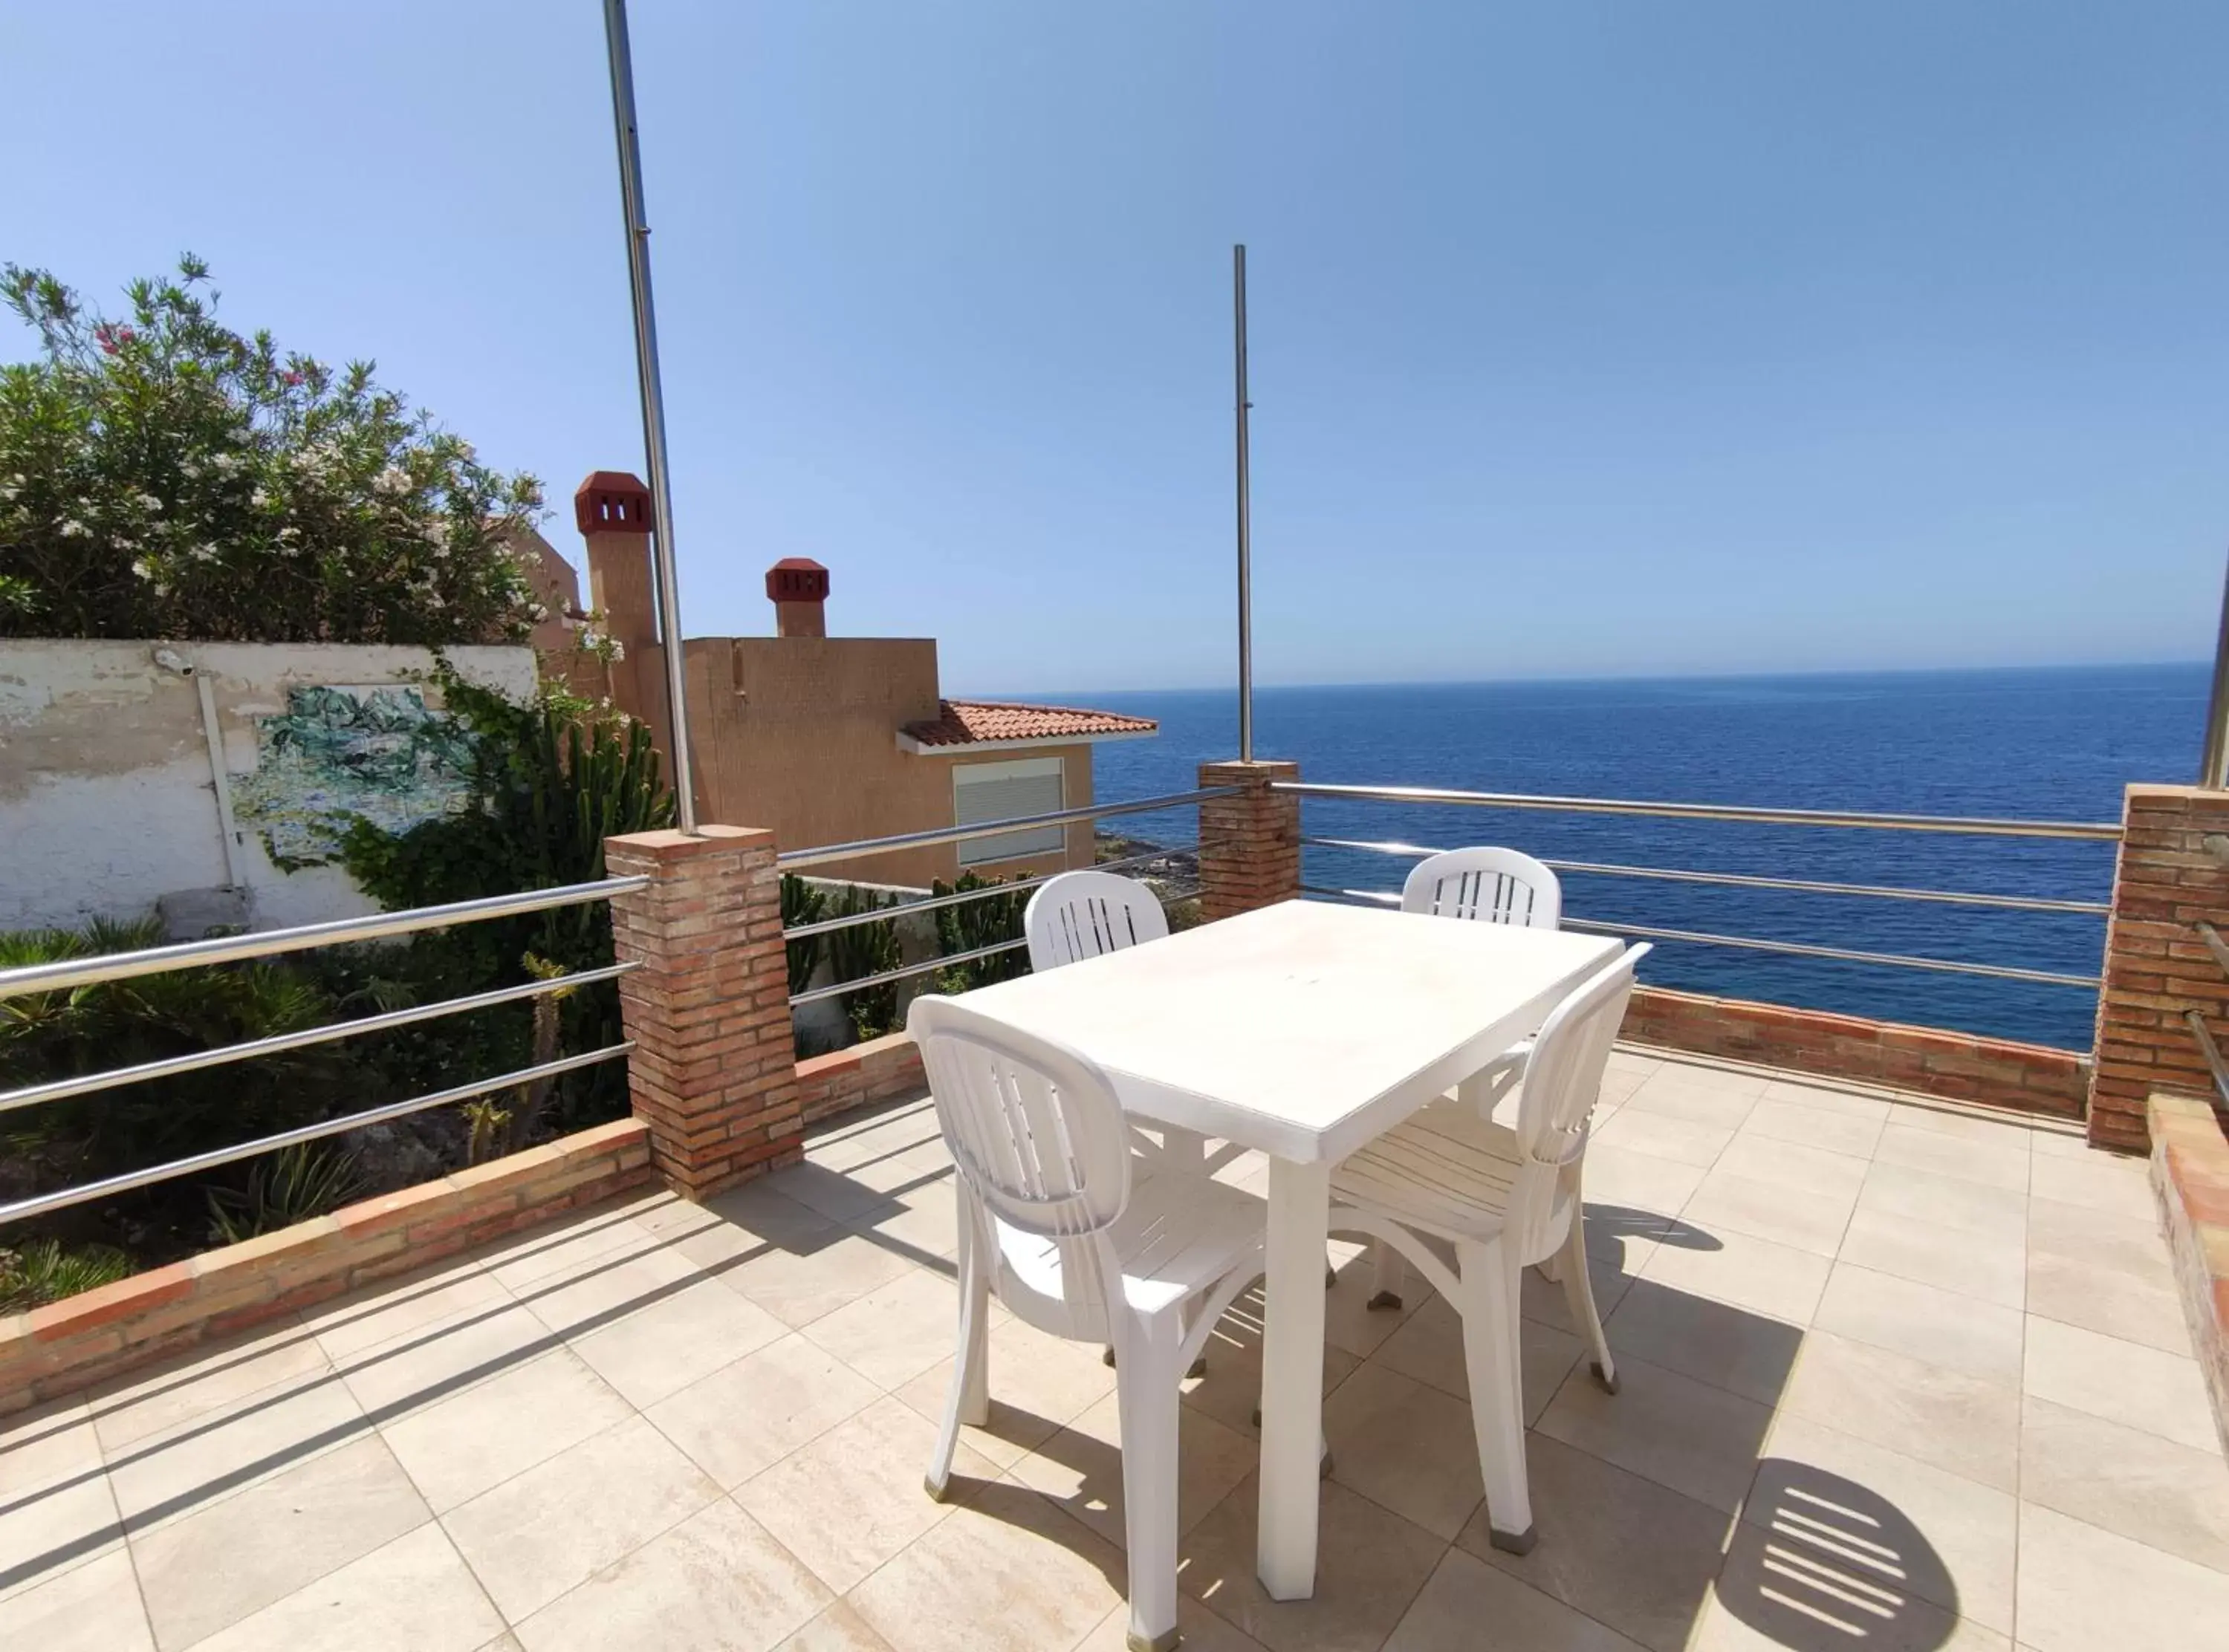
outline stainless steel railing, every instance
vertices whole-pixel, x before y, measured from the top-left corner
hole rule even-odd
[[[1041,815],[927,830],[778,854],[776,865],[785,872],[880,854],[984,838],[1037,828],[1186,807],[1236,794],[1238,789],[1221,786],[1120,803],[1090,804]],[[1058,874],[1046,874],[785,928],[784,941],[793,941],[870,924],[882,923],[1037,888]],[[1014,951],[1026,944],[1018,938],[790,995],[793,1008],[891,983]],[[1197,854],[1197,845],[1161,847],[1147,854],[1097,864],[1093,869],[1118,872],[1178,855]]]
[[[1282,781],[1272,790],[1309,797],[1596,814],[2033,839],[2118,842],[2118,823],[1782,809],[1470,791],[1424,787],[1346,785]],[[1601,862],[1551,860],[1543,862],[1556,872],[1786,892],[2095,916],[2110,911],[2105,902],[1800,879]],[[1566,915],[1563,926],[1596,932],[1899,968],[2095,989],[2101,976],[1630,923],[1609,923]],[[1306,846],[1412,858],[1441,852],[1433,847],[1395,841],[1303,836]],[[1307,884],[1303,892],[1320,897],[1397,906],[1397,893]]]
[[[337,944],[400,937],[434,928],[527,914],[595,902],[647,884],[646,878],[613,879],[401,912],[0,970],[0,1001],[78,989],[182,969],[230,963]],[[621,1058],[634,1047],[623,1042],[111,1177],[0,1204],[0,1226],[325,1137]],[[620,976],[639,966],[630,962],[158,1060],[0,1092],[0,1113],[163,1078],[551,994]]]

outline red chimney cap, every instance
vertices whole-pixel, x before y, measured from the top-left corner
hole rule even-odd
[[[785,558],[774,564],[766,573],[766,590],[768,599],[777,603],[814,603],[825,601],[830,591],[830,573],[825,566],[809,558]]]
[[[583,535],[597,533],[619,533],[647,535],[652,532],[650,498],[646,486],[631,472],[598,470],[588,475],[575,494],[576,527]]]

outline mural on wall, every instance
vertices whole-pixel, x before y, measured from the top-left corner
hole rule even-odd
[[[427,705],[421,689],[411,685],[383,684],[369,686],[313,685],[291,688],[284,714],[257,719],[258,764],[253,774],[234,781],[234,806],[238,823],[257,831],[273,862],[286,871],[332,861],[351,819],[361,817],[395,833],[462,809],[468,799],[472,738],[446,714]]]

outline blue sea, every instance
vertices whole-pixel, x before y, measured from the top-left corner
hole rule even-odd
[[[1256,753],[1295,760],[1311,781],[1821,809],[2117,822],[2125,783],[2193,779],[2204,724],[2207,669],[2180,665],[1738,678],[1287,688],[1256,691]],[[2104,901],[2110,892],[2111,845],[1308,799],[1302,808],[1306,835],[1430,844],[1508,843],[1545,858]],[[1575,917],[2095,975],[2100,967],[2104,919],[1576,874],[1565,876],[1565,911]],[[1654,984],[1980,1032],[2079,1049],[2091,1047],[2096,1000],[2091,990],[1665,942],[1642,969]],[[1198,763],[1236,755],[1236,697],[1229,691],[1077,695],[1070,701],[1159,718],[1157,739],[1102,745],[1095,758],[1098,796],[1111,801],[1191,789]],[[1306,881],[1344,888],[1397,890],[1410,861],[1313,847],[1306,855]],[[1108,823],[1157,842],[1190,842],[1196,817],[1191,810]]]

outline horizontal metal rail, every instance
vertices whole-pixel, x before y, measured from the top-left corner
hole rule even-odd
[[[986,898],[1033,889],[1065,873],[1052,873],[917,900],[902,901],[893,906],[787,928],[783,932],[785,940],[796,940],[849,928],[956,906]],[[1198,852],[1193,846],[1181,845],[1145,855],[1095,863],[1090,870],[1108,872]]]
[[[994,956],[1027,945],[1025,938],[1017,938],[939,957],[865,977],[807,990],[790,996],[788,1002],[793,1007],[900,981],[916,976]]]
[[[186,968],[230,963],[295,951],[388,938],[455,925],[516,916],[598,901],[648,885],[647,877],[618,878],[290,928],[248,933],[0,970],[0,1000],[37,992],[62,990]]]
[[[483,1080],[305,1126],[146,1169],[0,1205],[0,1226],[132,1191],[150,1185],[355,1130],[625,1056],[635,1047],[632,1041],[577,1055],[558,1059]]]
[[[1557,872],[1678,881],[1711,885],[1975,906],[2025,911],[2100,915],[2110,912],[2109,903],[1855,884],[1551,859],[1541,862]],[[1391,841],[1379,842],[1306,836],[1301,841],[1304,845],[1422,858],[1442,851],[1437,848]]]
[[[415,1006],[105,1072],[62,1079],[0,1093],[0,1113],[125,1085],[174,1077],[183,1073],[292,1051],[364,1034],[376,1033],[434,1019],[469,1013],[524,999],[564,991],[622,976],[641,966],[631,962],[419,1006]]]
[[[1217,787],[1120,804],[1095,804],[1049,813],[818,847],[781,853],[777,857],[777,867],[785,871],[884,853],[1005,835],[1008,833],[1130,814],[1155,812],[1237,795],[1240,788]]]
[[[2194,1008],[2184,1011],[2184,1016],[2210,1072],[2217,1092],[2216,1113],[2229,1112],[2229,1066],[2200,1011]]]
[[[1560,927],[1590,932],[1760,951],[1790,955],[2096,989],[2102,984],[2099,978],[2004,966],[1850,949],[1630,924],[1612,924],[1563,916]],[[1345,889],[1303,884],[1304,893],[1385,905],[1397,905],[1401,896],[1391,892]]]
[[[1895,813],[1815,810],[1486,792],[1421,787],[1326,784],[1307,782],[1273,782],[1270,790],[1307,797],[1554,811],[2020,837],[2114,842],[2123,836],[2119,823],[1934,816]]]

